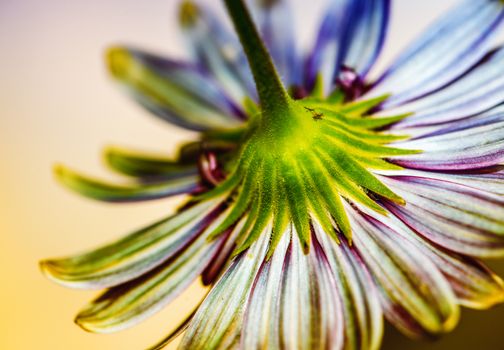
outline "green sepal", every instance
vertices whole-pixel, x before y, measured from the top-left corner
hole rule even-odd
[[[239,187],[237,198],[230,204],[232,209],[228,215],[218,227],[210,234],[209,239],[215,238],[236,222],[238,221],[241,216],[245,213],[250,206],[251,202],[255,195],[256,190],[258,186],[257,175],[254,171],[246,171],[243,181]],[[254,158],[249,164],[250,168],[253,169],[260,165],[259,159]]]
[[[269,245],[267,255],[267,259],[271,258],[272,254],[279,243],[289,224],[289,220],[287,200],[284,194],[283,189],[277,186],[275,195],[276,201],[274,202],[272,231]]]
[[[304,252],[307,253],[309,250],[309,246],[311,233],[307,208],[307,193],[304,192],[303,185],[303,181],[295,164],[289,164],[290,166],[283,165],[283,166],[280,170],[283,176],[283,181],[281,180],[286,196],[291,220],[293,223],[298,235]]]
[[[347,104],[341,108],[340,112],[351,118],[359,118],[365,115],[369,111],[375,107],[379,106],[383,102],[391,96],[389,94],[385,94],[371,99],[360,100],[355,102],[352,102]]]
[[[247,233],[245,240],[238,246],[233,254],[237,254],[249,248],[251,244],[255,242],[271,220],[273,209],[275,186],[276,178],[274,173],[275,169],[273,165],[269,162],[264,162],[263,167],[257,171],[262,174],[262,178],[259,181],[257,195],[257,209],[251,210],[251,213],[254,212],[255,220],[253,224],[247,222],[245,226],[251,225],[250,229]]]

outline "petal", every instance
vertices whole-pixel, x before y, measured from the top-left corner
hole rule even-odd
[[[385,204],[387,208],[420,235],[449,250],[466,255],[485,258],[504,256],[504,199],[500,196],[445,180],[440,180],[417,177],[397,177],[382,177],[382,181],[388,185],[391,189],[406,200],[406,206],[400,206],[386,202]]]
[[[195,66],[166,59],[133,48],[111,48],[108,53],[108,60],[109,68],[115,80],[131,94],[135,100],[158,117],[176,125],[192,130],[201,131],[216,128],[227,128],[239,125],[243,119],[243,113],[217,85],[211,78]]]
[[[488,50],[490,41],[494,36],[504,17],[504,7],[502,1],[484,0],[464,0],[425,31],[396,61],[377,82],[377,86],[373,90],[372,95],[380,95],[391,92],[394,96],[385,103],[386,107],[395,106],[405,102],[432,92],[446,85],[459,77],[480,60]]]
[[[224,274],[214,286],[190,323],[179,346],[180,349],[195,349],[232,348],[237,346],[240,340],[240,335],[246,301],[255,278],[265,257],[272,227],[268,227],[256,242],[245,252],[238,255]]]
[[[250,0],[250,8],[265,43],[272,57],[279,74],[286,86],[296,85],[301,84],[302,72],[302,68],[296,48],[293,15],[288,0],[274,0],[270,1],[258,0]]]
[[[409,336],[416,337],[443,333],[451,331],[458,321],[459,311],[456,299],[449,284],[430,259],[426,256],[407,240],[401,238],[397,233],[390,231],[379,221],[359,213],[347,204],[347,210],[351,219],[355,247],[377,282],[382,296],[382,305],[386,318],[401,331]]]
[[[470,128],[487,125],[504,121],[504,106],[500,105],[482,113],[467,117],[461,120],[457,119],[452,121],[447,121],[437,124],[406,127],[401,123],[397,123],[392,126],[393,129],[400,128],[402,132],[409,135],[413,139],[421,139],[433,136],[445,134],[452,132],[470,129]]]
[[[110,333],[125,329],[135,325],[161,310],[191,284],[193,283],[211,261],[225,237],[211,243],[207,241],[208,235],[202,234],[183,251],[179,254],[148,273],[132,281],[119,285],[108,290],[80,311],[76,319],[76,323],[87,331],[98,333]]]
[[[305,80],[309,88],[312,88],[316,80],[321,78],[326,92],[329,92],[334,82],[334,78],[338,75],[340,68],[340,59],[343,49],[340,44],[343,31],[346,24],[345,15],[349,5],[348,0],[332,0],[330,6],[325,13],[326,13],[318,32],[314,47],[309,56],[306,63]]]
[[[66,187],[80,194],[93,199],[108,202],[134,202],[138,201],[158,199],[176,195],[194,192],[199,188],[200,179],[198,175],[188,175],[184,177],[165,180],[151,184],[136,182],[120,185],[111,184],[85,176],[79,174],[63,166],[57,166],[54,172],[59,182]]]
[[[444,250],[432,244],[411,230],[395,216],[377,218],[375,214],[368,210],[367,214],[373,216],[380,221],[386,226],[385,230],[388,232],[393,230],[404,239],[410,242],[439,268],[450,284],[457,297],[459,304],[467,307],[479,309],[487,308],[504,301],[504,283],[501,278],[495,274],[479,261],[466,256]]]
[[[236,36],[227,28],[222,23],[223,21],[219,18],[208,8],[200,4],[197,5],[191,1],[183,1],[181,8],[181,24],[183,33],[187,39],[188,45],[195,62],[206,70],[217,80],[234,102],[240,105],[246,97],[256,97],[256,92],[254,82],[244,53]]]
[[[388,23],[390,4],[390,0],[364,1],[333,0],[320,27],[314,48],[307,62],[306,81],[311,87],[319,74],[322,78],[326,92],[331,90],[343,64],[350,67],[361,76],[365,76],[377,58],[382,48]]]
[[[285,278],[285,261],[287,250],[290,246],[291,234],[289,229],[282,236],[271,258],[265,261],[261,266],[254,282],[248,302],[243,325],[241,346],[246,349],[253,349],[270,348],[275,349],[280,347],[280,329],[279,325],[280,311],[280,293],[283,279]]]
[[[414,126],[434,125],[442,123],[459,121],[463,119],[480,113],[488,110],[504,102],[504,49],[502,48],[491,54],[488,59],[464,76],[449,86],[439,91],[428,96],[388,111],[386,113],[395,113],[414,112],[415,114],[397,123],[396,128],[404,128]]]
[[[464,120],[415,139],[395,143],[394,147],[423,150],[421,153],[395,157],[391,161],[405,167],[417,169],[436,170],[464,170],[491,167],[504,162],[504,110],[495,115]]]
[[[330,293],[331,285],[318,284],[310,270],[309,256],[304,251],[297,233],[293,224],[291,224],[292,230],[291,244],[287,253],[284,267],[285,273],[280,290],[280,312],[279,319],[280,343],[282,348],[293,349],[311,349],[324,348],[322,344],[328,341],[328,333],[333,332],[342,326],[335,321],[335,319],[342,318],[335,315],[322,315],[322,306],[318,303],[323,300],[330,303],[327,307],[334,310],[337,300],[336,295]],[[321,322],[327,322],[327,326],[323,328]],[[324,316],[330,318],[324,320]]]
[[[432,172],[409,169],[402,169],[397,171],[374,171],[375,173],[388,176],[402,176],[426,178],[450,182],[467,187],[490,193],[495,195],[504,196],[504,171],[503,169],[481,173],[450,173]]]
[[[360,1],[355,1],[351,9],[355,18],[351,20],[344,39],[348,46],[346,53],[342,61],[345,66],[351,68],[358,73],[361,77],[365,77],[377,59],[383,47],[388,26],[390,11],[390,0],[378,0],[372,1],[362,0]]]
[[[324,256],[318,258],[322,260],[326,260],[329,265],[326,269],[331,272],[340,298],[342,302],[343,313],[342,318],[344,334],[342,338],[344,349],[379,349],[383,332],[383,319],[377,290],[367,268],[352,248],[349,247],[346,240],[342,240],[340,244],[336,244],[321,227],[318,223],[314,222],[314,230],[319,244]]]
[[[99,289],[118,285],[136,278],[158,266],[164,262],[176,256],[207,227],[221,209],[217,207],[219,202],[215,200],[201,203],[150,226],[135,232],[117,241],[92,251],[71,257],[44,261],[40,264],[43,272],[51,279],[63,285],[74,288]]]

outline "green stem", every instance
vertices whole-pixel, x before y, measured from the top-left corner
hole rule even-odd
[[[290,99],[281,81],[268,51],[261,39],[249,12],[244,4],[243,0],[224,0],[226,6],[246,55],[254,78],[259,97],[263,112],[270,112],[274,114],[288,107]]]

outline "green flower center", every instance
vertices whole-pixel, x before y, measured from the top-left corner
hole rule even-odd
[[[382,198],[403,204],[402,199],[390,190],[371,173],[371,169],[392,170],[401,168],[385,160],[391,156],[409,154],[417,152],[387,146],[386,144],[405,137],[387,134],[375,130],[401,119],[405,116],[379,118],[364,115],[368,110],[382,101],[385,97],[352,103],[346,103],[334,97],[325,99],[312,96],[300,101],[289,100],[285,107],[270,111],[252,109],[251,119],[243,133],[240,150],[237,152],[228,178],[213,190],[205,194],[205,198],[226,195],[230,204],[229,215],[214,231],[212,236],[217,236],[233,225],[241,218],[246,218],[240,233],[239,246],[236,253],[243,251],[251,245],[269,224],[273,226],[272,244],[269,250],[273,250],[289,222],[293,223],[305,249],[309,248],[312,220],[316,220],[337,242],[341,233],[351,242],[351,229],[343,205],[345,200],[362,204],[380,213],[386,213],[376,201]]]
[[[387,161],[388,157],[409,154],[417,152],[386,146],[392,142],[406,137],[383,133],[377,130],[406,117],[402,115],[385,118],[368,116],[367,113],[387,98],[387,96],[345,104],[343,91],[337,90],[327,98],[318,94],[324,89],[316,87],[312,95],[302,100],[292,100],[281,84],[270,57],[259,36],[242,1],[226,0],[226,4],[248,58],[256,83],[260,99],[260,107],[248,102],[250,120],[241,135],[240,148],[230,163],[229,176],[217,187],[196,199],[224,196],[229,204],[228,213],[213,231],[212,237],[216,237],[234,225],[242,225],[239,233],[237,253],[247,249],[270,224],[272,229],[270,250],[271,254],[288,224],[292,222],[305,250],[309,249],[312,221],[316,220],[337,242],[342,234],[351,242],[351,229],[344,207],[344,201],[363,204],[374,211],[387,214],[377,201],[384,199],[403,204],[403,200],[382,183],[370,172],[374,169],[388,170],[401,168]]]

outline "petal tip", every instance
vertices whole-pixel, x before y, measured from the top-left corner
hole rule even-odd
[[[182,27],[191,27],[195,25],[199,15],[199,9],[197,5],[192,1],[188,0],[185,0],[181,2],[179,10],[179,21]]]
[[[113,46],[108,48],[105,55],[108,69],[112,76],[118,79],[125,78],[129,73],[131,67],[133,63],[133,58],[131,54],[127,48],[119,46]]]

